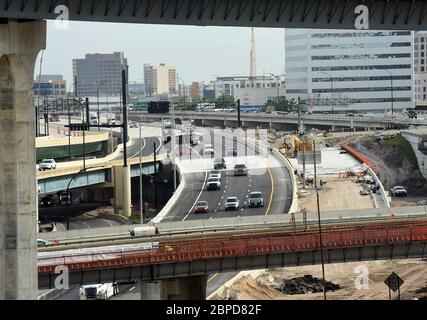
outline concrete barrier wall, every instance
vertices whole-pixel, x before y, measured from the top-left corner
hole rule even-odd
[[[288,170],[291,178],[292,186],[292,202],[289,211],[289,213],[294,213],[298,212],[298,206],[299,208],[298,200],[297,187],[297,183],[296,178],[294,174],[294,168],[293,168],[291,163],[290,162],[285,156],[280,153],[278,149],[273,149],[273,154],[282,161],[285,166]]]
[[[383,203],[385,208],[391,208],[389,198],[387,195],[383,185],[378,177],[375,173],[371,168],[367,168],[369,173],[373,178],[376,184],[380,186],[380,189],[379,189]]]
[[[179,198],[185,187],[186,183],[185,178],[179,173],[181,172],[178,163],[177,166],[177,171],[179,175],[179,179],[180,183],[175,192],[166,204],[162,209],[150,222],[157,223],[161,222],[168,214],[172,208],[173,206]]]

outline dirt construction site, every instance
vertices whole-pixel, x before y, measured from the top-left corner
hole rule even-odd
[[[371,194],[361,195],[363,187],[356,174],[348,175],[344,172],[357,172],[361,166],[348,155],[339,151],[341,143],[346,143],[368,158],[379,170],[380,179],[386,191],[396,184],[408,186],[408,198],[392,198],[391,206],[415,205],[417,201],[424,200],[427,193],[427,183],[419,172],[417,164],[408,150],[402,151],[406,146],[399,136],[389,141],[378,141],[364,131],[360,134],[329,134],[325,137],[319,134],[317,140],[322,151],[322,162],[318,167],[318,182],[322,180],[322,186],[319,192],[319,200],[321,215],[326,216],[329,212],[337,210],[375,208],[375,203]],[[405,281],[400,290],[400,299],[427,299],[427,261],[420,259],[395,260],[329,264],[325,265],[325,279],[332,289],[327,291],[327,299],[335,300],[354,299],[389,299],[389,290],[384,282],[391,272],[396,273]],[[323,299],[323,288],[319,282],[322,277],[321,265],[314,265],[243,272],[215,292],[210,299],[233,299],[288,300]],[[304,209],[308,212],[317,212],[317,198],[312,184],[308,183],[303,189],[302,177],[298,177],[299,210]],[[295,159],[290,158],[291,163],[299,175],[303,166]],[[313,165],[306,167],[306,178],[313,174]],[[398,294],[392,292],[391,299],[398,299]]]

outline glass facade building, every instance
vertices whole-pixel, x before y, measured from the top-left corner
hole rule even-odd
[[[287,29],[285,35],[286,48],[285,53],[287,83],[286,88],[287,98],[306,100],[309,108],[314,111],[371,111],[381,111],[390,110],[393,95],[393,106],[394,110],[413,108],[413,41],[414,36],[412,31],[332,30]]]

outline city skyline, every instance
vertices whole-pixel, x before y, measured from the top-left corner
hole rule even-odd
[[[204,81],[213,80],[215,75],[228,76],[249,75],[250,69],[249,53],[251,45],[251,28],[196,27],[192,26],[164,26],[150,25],[116,24],[111,23],[101,24],[86,22],[71,22],[68,30],[56,29],[53,22],[48,21],[48,27],[47,48],[43,57],[42,74],[62,74],[65,80],[71,84],[72,78],[72,60],[84,57],[84,54],[122,52],[128,58],[129,70],[129,80],[143,82],[143,66],[145,62],[154,65],[162,63],[176,66],[180,77],[189,84],[194,81]],[[284,29],[255,28],[255,34],[257,46],[258,75],[284,71]],[[41,53],[37,59],[34,78],[38,75]],[[79,39],[79,46],[74,45],[68,39]],[[188,36],[190,30],[193,36]]]

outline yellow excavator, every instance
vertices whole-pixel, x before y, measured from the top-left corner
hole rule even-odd
[[[300,138],[296,135],[286,135],[284,138],[284,142],[279,144],[279,149],[285,149],[285,154],[289,157],[297,157],[298,153],[298,151],[302,151],[303,150],[305,145],[305,151],[312,151],[313,146],[311,141],[310,141],[309,137],[301,138],[303,139]]]

